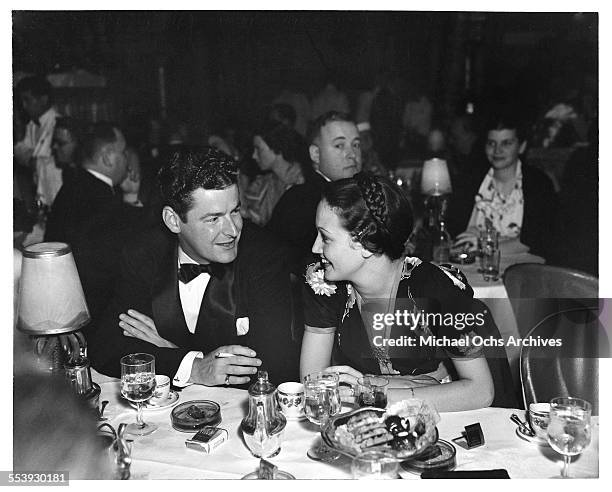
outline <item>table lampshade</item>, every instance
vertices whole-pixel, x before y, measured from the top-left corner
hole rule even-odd
[[[90,316],[70,246],[64,243],[53,242],[35,244],[27,247],[23,251],[22,272],[19,291],[19,302],[17,328],[31,335],[51,335],[72,332],[80,329],[90,320]]]
[[[421,182],[421,192],[426,195],[436,196],[451,193],[452,189],[448,168],[445,160],[436,158],[425,161],[423,166]]]

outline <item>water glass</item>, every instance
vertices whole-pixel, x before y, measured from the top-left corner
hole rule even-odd
[[[563,455],[564,464],[561,476],[569,479],[569,469],[571,457],[580,454],[589,445],[591,438],[591,428],[590,424],[591,414],[591,404],[587,401],[578,398],[566,397],[561,397],[550,400],[550,418],[547,430],[548,442],[554,450]]]
[[[151,398],[156,387],[155,372],[155,359],[153,355],[144,353],[128,354],[120,359],[121,370],[121,393],[123,397],[137,405],[137,422],[127,426],[127,433],[137,436],[144,436],[152,433],[157,429],[157,425],[145,423],[143,419],[143,404]]]
[[[387,388],[389,381],[383,377],[373,376],[365,376],[358,380],[356,396],[357,394],[357,402],[360,407],[375,407],[384,409],[387,405]]]
[[[363,451],[353,459],[351,464],[351,468],[353,479],[394,479],[398,478],[398,463],[389,452],[377,450]]]
[[[497,280],[499,276],[500,259],[499,238],[499,232],[492,228],[487,228],[480,231],[479,242],[481,269],[485,281]]]
[[[305,414],[309,421],[318,425],[323,429],[325,425],[331,417],[339,413],[341,409],[341,401],[339,391],[339,374],[319,372],[307,375],[304,379]],[[328,448],[321,439],[318,446],[312,447],[307,454],[312,459],[324,461],[333,461],[339,457],[338,453]]]

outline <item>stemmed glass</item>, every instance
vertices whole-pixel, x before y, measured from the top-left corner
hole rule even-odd
[[[322,430],[331,417],[339,413],[341,409],[341,403],[339,391],[339,378],[338,374],[318,372],[307,375],[304,379],[305,414],[309,421],[320,426]],[[338,458],[339,454],[327,447],[321,438],[318,446],[310,448],[307,454],[311,459],[329,462]]]
[[[564,464],[561,476],[569,479],[569,469],[571,457],[580,454],[589,445],[591,438],[591,428],[590,424],[591,412],[591,404],[587,401],[578,398],[566,397],[559,397],[551,400],[550,417],[547,432],[549,443],[554,450],[563,455]]]
[[[141,353],[127,355],[121,358],[121,393],[123,397],[137,405],[137,419],[136,423],[132,423],[127,426],[126,432],[136,436],[144,436],[152,433],[157,429],[157,425],[145,423],[143,419],[143,404],[152,397],[156,385],[155,376],[155,359],[153,355]]]

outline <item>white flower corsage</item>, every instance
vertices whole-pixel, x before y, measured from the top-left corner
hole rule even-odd
[[[330,296],[336,293],[337,286],[326,282],[324,278],[324,271],[320,262],[309,264],[307,267],[305,275],[306,282],[313,290],[318,295],[323,295]]]

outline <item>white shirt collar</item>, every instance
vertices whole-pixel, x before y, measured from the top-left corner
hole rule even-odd
[[[89,168],[86,168],[86,171],[93,175],[95,177],[102,181],[108,185],[112,188],[114,188],[113,182],[112,181],[109,177],[99,172]]]
[[[42,114],[39,118],[39,122],[41,126],[43,126],[50,122],[54,122],[55,120],[59,115],[56,110],[52,107],[49,108],[49,109]]]
[[[179,244],[178,249],[178,261],[179,265],[185,263],[199,264],[200,263],[196,261],[192,258],[186,253],[184,251]]]

